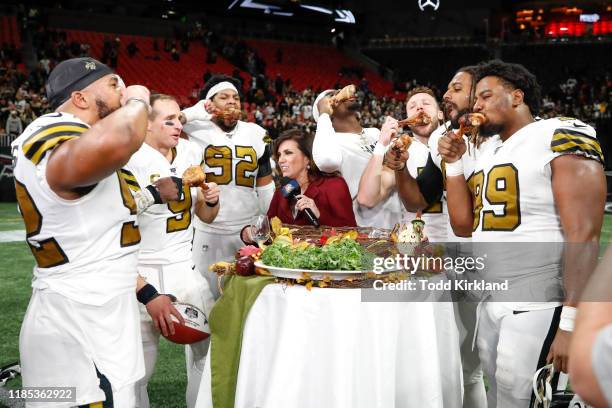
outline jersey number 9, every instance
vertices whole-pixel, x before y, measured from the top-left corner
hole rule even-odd
[[[177,216],[169,217],[166,222],[166,232],[169,233],[186,230],[189,226],[191,222],[191,213],[192,201],[191,190],[189,186],[183,184],[183,198],[179,201],[168,202],[168,209]]]

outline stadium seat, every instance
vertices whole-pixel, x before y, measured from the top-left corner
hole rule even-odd
[[[22,45],[20,33],[17,24],[17,20],[15,16],[0,15],[0,44],[6,43],[10,45],[14,45],[18,48],[21,48]]]
[[[117,70],[127,85],[139,83],[146,86],[153,91],[177,95],[182,106],[190,103],[190,94],[195,84],[203,85],[203,74],[207,69],[216,73],[231,74],[235,67],[222,57],[218,57],[216,64],[206,64],[206,57],[207,48],[200,43],[191,42],[188,53],[181,53],[179,62],[174,61],[169,53],[163,51],[163,40],[159,39],[160,51],[153,51],[153,37],[137,36],[73,30],[66,30],[68,41],[75,41],[81,43],[88,43],[91,47],[90,56],[100,59],[102,54],[104,39],[107,35],[113,42],[118,36],[121,44],[119,48]],[[130,57],[127,50],[127,45],[133,41],[140,50],[134,57]]]
[[[274,79],[279,72],[284,79],[290,78],[294,89],[301,90],[311,85],[326,88],[332,87],[340,79],[341,84],[353,83],[358,84],[361,78],[342,79],[338,77],[338,73],[342,67],[353,67],[361,65],[332,46],[267,40],[246,40],[247,44],[254,49],[266,63],[266,75],[270,78]],[[364,74],[370,89],[378,95],[392,95],[392,83],[384,79],[368,68],[364,68]],[[281,49],[283,54],[282,63],[277,63],[276,56],[277,49]]]

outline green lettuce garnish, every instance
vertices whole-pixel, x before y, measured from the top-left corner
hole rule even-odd
[[[265,265],[286,268],[312,270],[342,270],[346,271],[363,270],[367,270],[371,268],[373,255],[365,251],[362,246],[352,239],[342,239],[320,247],[313,245],[303,249],[299,248],[295,248],[290,244],[286,242],[276,242],[266,248],[263,252],[261,259]]]

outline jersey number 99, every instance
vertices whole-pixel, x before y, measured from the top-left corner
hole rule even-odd
[[[513,231],[521,224],[520,203],[520,192],[518,176],[518,170],[511,164],[501,164],[493,167],[488,173],[486,179],[483,171],[479,171],[471,176],[468,182],[473,198],[473,211],[474,215],[473,232],[477,229],[480,223],[481,214],[482,212],[482,231]],[[483,211],[483,192],[488,202],[492,205],[503,205],[503,210],[501,214],[497,214],[492,210]]]

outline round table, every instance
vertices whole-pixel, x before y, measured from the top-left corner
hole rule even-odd
[[[310,291],[299,285],[270,284],[264,288],[250,310],[244,326],[235,400],[235,408],[321,408],[410,408],[458,408],[462,406],[462,375],[458,333],[451,302],[362,302],[362,289],[344,289],[314,288]],[[207,358],[196,407],[212,407],[210,362]]]

